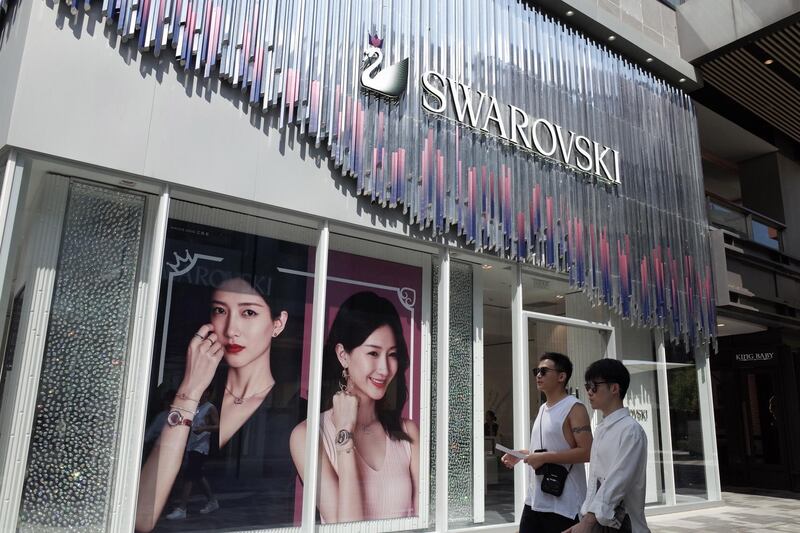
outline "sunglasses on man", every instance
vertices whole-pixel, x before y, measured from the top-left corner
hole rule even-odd
[[[584,385],[585,389],[587,392],[591,392],[593,394],[597,392],[598,386],[603,384],[607,384],[610,382],[600,381],[595,382],[593,381],[589,381],[591,382],[586,382]]]
[[[546,376],[548,372],[562,372],[561,370],[549,368],[550,367],[538,367],[532,369],[533,374],[537,377],[541,375],[542,377]]]

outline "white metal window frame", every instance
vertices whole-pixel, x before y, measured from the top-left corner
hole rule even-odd
[[[419,488],[419,516],[405,519],[385,520],[371,520],[354,523],[320,525],[316,522],[319,464],[319,429],[321,398],[322,347],[324,343],[328,256],[330,250],[331,224],[326,219],[318,222],[313,293],[311,345],[311,362],[309,372],[309,392],[307,418],[308,433],[307,438],[308,445],[305,452],[306,473],[303,493],[301,526],[257,530],[263,533],[282,533],[319,531],[334,532],[385,532],[427,528],[428,523],[429,479],[428,459],[421,445]],[[421,329],[422,365],[420,436],[421,443],[430,442],[429,427],[430,381],[423,377],[430,375],[430,323],[431,291],[430,268],[423,268]],[[289,222],[284,216],[262,208],[239,210],[249,215],[297,224],[306,227],[313,226],[308,219],[293,216]],[[135,513],[136,493],[129,490],[128,499],[130,509],[122,513],[130,518],[120,521],[121,530],[131,530]],[[172,198],[207,205],[213,200],[179,190]],[[161,241],[159,252],[153,256],[163,263],[163,245],[168,218],[168,214],[156,228],[161,234],[155,241]],[[152,336],[149,345],[143,345],[143,360],[139,363],[147,372],[147,380],[150,372],[152,343]],[[131,435],[142,435],[146,406],[146,397],[137,407],[141,427]],[[157,299],[148,310],[149,322],[154,329],[157,318]],[[236,203],[213,201],[215,207],[236,209]],[[126,485],[138,488],[138,470]],[[140,464],[142,443],[137,441],[138,456],[133,464]],[[337,233],[349,235],[348,229],[335,226]],[[170,194],[165,194],[165,208],[168,212]],[[371,240],[383,244],[384,240],[373,236]],[[427,246],[425,251],[431,255],[431,247]]]
[[[18,209],[18,204],[24,188],[23,183],[23,175],[25,171],[25,167],[22,163],[17,161],[17,153],[12,150],[6,154],[2,160],[2,185],[0,185],[0,273],[8,273],[10,251],[14,248],[12,241],[14,224]],[[5,310],[14,291],[7,285],[14,282],[3,274],[0,278],[0,309]],[[4,370],[0,366],[0,379]],[[0,480],[2,471],[0,468]]]
[[[473,432],[474,439],[473,470],[474,477],[473,500],[473,522],[477,524],[483,523],[485,519],[485,469],[484,408],[484,351],[483,306],[483,268],[479,265],[473,265],[473,308],[472,312],[473,320]]]
[[[41,194],[31,208],[37,216],[31,217],[30,235],[25,236],[31,245],[22,251],[25,255],[20,267],[30,295],[24,302],[19,327],[20,336],[16,346],[15,361],[16,370],[6,384],[6,393],[10,398],[13,409],[4,409],[0,418],[0,471],[4,482],[0,486],[0,531],[16,530],[27,464],[32,425],[35,413],[44,350],[48,327],[64,220],[70,184],[78,178],[47,172],[41,178],[45,194]],[[4,221],[0,246],[0,256],[4,261],[1,305],[7,305],[14,280],[8,275],[8,253],[12,246],[9,240],[21,238],[13,223],[20,212],[22,195],[31,179],[31,161],[18,159],[13,151],[7,162],[0,207]],[[137,278],[137,295],[132,325],[130,364],[120,416],[121,431],[137,418],[129,416],[135,404],[129,395],[136,392],[136,381],[129,379],[131,370],[135,370],[137,357],[147,332],[143,327],[149,282],[147,272],[152,272],[152,265],[146,265],[148,256],[153,258],[153,248],[145,238]],[[138,476],[138,469],[125,468],[126,463],[122,460],[131,456],[129,439],[120,439],[116,461],[108,521],[116,525],[126,509],[129,496],[120,494],[128,484],[126,478],[132,475]],[[148,197],[144,227],[152,228],[158,210]],[[149,303],[157,303],[157,297]]]
[[[722,501],[713,404],[713,392],[711,387],[710,362],[707,354],[700,350],[693,351],[698,388],[698,395],[702,434],[706,485],[706,497],[695,502],[679,503],[675,478],[671,423],[669,408],[668,370],[676,365],[666,361],[666,346],[663,332],[655,329],[653,335],[656,354],[655,368],[659,398],[659,428],[661,435],[661,451],[664,485],[664,503],[646,507],[646,515],[655,515],[713,506]]]
[[[703,444],[703,455],[706,484],[706,498],[700,501],[687,503],[678,503],[675,477],[671,425],[669,410],[669,394],[667,373],[671,365],[666,359],[666,349],[664,336],[662,330],[654,330],[654,339],[656,350],[656,366],[659,395],[659,406],[662,455],[663,459],[665,502],[661,505],[655,505],[645,508],[648,514],[660,514],[668,512],[679,512],[683,509],[701,508],[715,505],[722,500],[716,437],[716,429],[713,405],[713,392],[711,386],[710,361],[707,354],[701,350],[693,350],[698,388],[698,396]]]
[[[34,357],[43,351],[50,303],[49,298],[28,298],[22,310],[19,328],[21,336],[18,342],[19,351],[15,355],[17,371],[8,377],[3,395],[9,398],[13,409],[4,408],[0,417],[0,531],[11,531],[16,529],[17,517],[27,461],[30,429],[32,425],[41,364],[41,356]],[[53,236],[60,240],[62,217],[40,216],[31,231],[31,242],[37,243],[26,251],[26,262],[37,266],[37,272],[29,277],[27,290],[52,292],[58,255],[58,245],[53,243]],[[1,245],[9,248],[14,230],[15,215],[19,213],[19,194],[14,198],[6,195],[25,186],[26,178],[29,174],[28,164],[12,152],[7,161],[4,175],[2,204],[6,212]],[[66,205],[67,187],[56,184],[41,206],[42,215],[51,209],[62,213]],[[13,281],[4,269],[2,279],[3,301],[11,291]]]
[[[721,502],[722,500],[715,418],[713,398],[713,390],[711,384],[710,354],[696,350],[695,355],[696,368],[699,390],[699,402],[701,425],[703,437],[704,456],[707,492],[707,499],[711,502]]]
[[[159,293],[170,201],[169,187],[165,186],[155,202],[149,198],[146,212],[145,229],[140,274],[137,284],[137,294],[132,331],[129,364],[124,391],[124,400],[121,406],[120,434],[129,437],[122,439],[116,460],[116,482],[113,489],[109,531],[133,531],[136,512],[136,496],[138,492],[140,468],[131,468],[130,465],[141,465],[143,439],[134,437],[144,434],[146,413],[149,389],[140,385],[149,383],[150,377],[151,355],[155,338]]]
[[[308,445],[305,452],[306,478],[303,494],[301,526],[258,530],[262,533],[282,533],[322,531],[333,532],[385,532],[427,528],[429,521],[428,507],[430,480],[429,458],[424,452],[426,448],[421,446],[419,489],[419,516],[407,519],[362,521],[357,523],[319,525],[316,521],[319,463],[319,428],[321,397],[322,348],[324,341],[328,257],[332,228],[339,234],[370,239],[379,244],[395,241],[400,245],[400,239],[387,238],[337,225],[333,221],[321,220],[316,223],[307,218],[255,206],[248,206],[183,190],[170,191],[165,189],[162,194],[157,217],[153,222],[154,236],[151,243],[152,249],[150,270],[157,274],[153,279],[159,279],[163,256],[170,200],[182,200],[229,210],[249,215],[317,229],[312,313],[311,354],[307,419],[308,432],[307,441],[316,445]],[[430,375],[430,343],[431,277],[430,268],[423,268],[422,292],[421,341],[421,402],[420,435],[421,443],[430,442],[430,380],[424,378]],[[129,488],[114,499],[119,516],[112,524],[120,526],[120,531],[133,530],[139,473],[138,469],[124,468],[121,456],[118,460],[120,473],[127,473],[127,479],[117,484]],[[142,342],[138,358],[138,377],[148,382],[157,314],[158,292],[161,286],[158,282],[152,289],[156,299],[149,300],[144,313],[147,317],[148,341]],[[136,423],[128,425],[129,435],[143,435],[147,391],[139,391],[142,397],[131,403],[131,417],[136,418]],[[140,439],[136,439],[132,448],[134,455],[127,464],[141,464],[142,445]],[[427,245],[407,247],[434,255],[437,248]]]

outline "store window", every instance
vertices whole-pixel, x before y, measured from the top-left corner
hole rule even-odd
[[[700,408],[700,390],[694,352],[686,350],[683,344],[667,344],[666,349],[667,374],[673,462],[675,482],[676,502],[683,503],[707,499],[707,491],[706,468],[703,437],[703,425]]]
[[[573,298],[575,294],[580,294],[581,298],[586,299],[585,295],[570,288],[566,280],[553,277],[546,277],[534,272],[534,274],[523,274],[523,288],[524,292],[523,309],[527,311],[562,316],[573,316],[568,313],[567,304],[570,298]]]
[[[104,531],[109,520],[117,454],[120,447],[119,431],[123,389],[130,366],[130,348],[134,334],[132,315],[136,306],[147,199],[143,194],[91,184],[63,176],[42,175],[30,177],[15,229],[21,231],[21,248],[9,267],[11,326],[6,336],[3,409],[13,407],[17,412],[10,422],[15,424],[29,415],[29,383],[38,384],[27,446],[27,462],[19,502],[17,529],[24,532],[68,528],[90,531]],[[5,411],[1,433],[15,435]],[[13,454],[18,443],[26,440],[17,438],[5,451]],[[14,491],[10,482],[2,490]],[[15,479],[9,471],[6,480]]]
[[[483,430],[484,524],[489,525],[515,522],[514,512],[516,500],[514,492],[514,470],[505,467],[501,462],[502,452],[498,450],[497,444],[514,450],[514,429],[513,364],[512,323],[512,297],[516,282],[512,267],[498,263],[487,263],[480,268],[482,294],[483,322],[482,340],[483,356],[482,374],[483,378],[483,405],[480,411],[484,415]]]
[[[662,432],[664,408],[659,390],[659,366],[656,355],[654,339],[651,330],[633,327],[628,325],[621,325],[616,331],[619,341],[619,350],[617,357],[622,360],[631,375],[631,381],[624,402],[631,415],[643,428],[647,437],[648,450],[647,459],[645,504],[649,506],[666,504],[667,499],[664,469]]]
[[[324,526],[350,522],[347,530],[393,531],[427,527],[430,436],[430,379],[429,331],[431,256],[425,253],[381,244],[332,232],[328,257],[322,374],[317,512],[318,523]],[[298,426],[292,438],[293,454],[298,471],[305,473],[304,459],[301,454],[308,430],[304,423]],[[303,383],[307,383],[308,371],[303,370]]]
[[[451,529],[474,519],[475,483],[474,458],[481,453],[476,446],[475,416],[476,418],[474,371],[474,321],[473,310],[474,269],[471,264],[453,261],[450,268],[450,298],[449,351],[449,409],[448,418],[449,426],[448,457],[448,518]]]
[[[458,456],[458,471],[450,470],[449,477],[461,481],[457,513],[453,512],[451,503],[451,528],[515,523],[515,509],[523,502],[538,479],[522,462],[511,468],[504,467],[500,459],[504,454],[496,447],[539,449],[547,445],[530,437],[530,429],[544,399],[529,370],[538,366],[539,357],[546,352],[560,352],[571,358],[575,368],[567,385],[567,393],[585,401],[580,388],[583,372],[589,363],[606,355],[610,329],[602,323],[599,328],[587,323],[582,328],[568,323],[568,318],[594,319],[575,315],[594,312],[583,294],[568,291],[567,281],[537,273],[524,273],[522,277],[521,297],[524,345],[519,352],[526,359],[523,365],[515,364],[515,349],[512,331],[512,304],[517,285],[516,268],[502,263],[489,262],[471,269],[476,299],[482,304],[482,318],[474,333],[481,351],[482,365],[473,369],[479,389],[459,389],[457,396],[451,392],[451,402],[457,399],[466,407],[474,395],[481,400],[474,405],[471,419],[461,419],[460,430],[473,426],[474,453],[481,461],[470,462]],[[451,293],[451,309],[463,320],[469,317],[470,302],[454,300]],[[575,491],[585,480],[585,465],[580,465],[571,476]],[[515,421],[520,415],[528,417],[527,431],[519,438]],[[450,362],[469,369],[463,353]],[[451,445],[451,458],[454,451],[463,447]],[[476,417],[482,417],[481,424],[473,424]],[[451,370],[451,386],[456,380]],[[470,464],[476,465],[472,471],[466,467]],[[516,375],[521,367],[525,375]],[[451,404],[451,423],[454,409]],[[458,335],[451,330],[451,338]]]
[[[290,434],[306,417],[307,396],[302,389],[302,374],[308,363],[307,337],[311,327],[316,231],[309,228],[173,200],[167,230],[155,344],[153,348],[149,399],[137,509],[137,530],[200,531],[271,529],[300,525],[303,490],[290,451]]]
[[[776,250],[781,250],[781,230],[773,225],[767,224],[753,218],[751,222],[752,232],[752,237],[755,242]]]

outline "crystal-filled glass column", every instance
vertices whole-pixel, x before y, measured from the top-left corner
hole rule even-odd
[[[73,181],[70,187],[43,359],[36,410],[32,431],[18,526],[20,531],[38,531],[48,528],[64,528],[71,531],[105,531],[114,476],[118,417],[126,372],[130,329],[135,300],[135,286],[141,245],[145,200],[143,196]]]

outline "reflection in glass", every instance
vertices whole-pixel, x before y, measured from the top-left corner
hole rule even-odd
[[[705,500],[707,495],[702,428],[699,401],[699,387],[693,353],[685,351],[682,345],[666,345],[668,392],[676,494],[678,502],[689,501],[699,498]]]
[[[484,429],[483,433],[484,497],[484,524],[510,523],[514,521],[514,470],[504,467],[500,461],[503,454],[495,449],[498,443],[514,449],[512,382],[513,384],[511,309],[511,271],[500,268],[482,270],[483,280],[483,370],[484,384],[483,397]]]
[[[204,531],[290,526],[297,523],[303,494],[289,450],[290,433],[305,416],[305,400],[300,394],[304,331],[311,319],[314,250],[308,246],[263,235],[282,231],[288,225],[206,207],[174,202],[168,225],[157,330],[153,352],[148,419],[137,507],[137,530]],[[182,416],[193,419],[189,430],[171,423]],[[214,366],[200,366],[210,359]]]
[[[317,511],[321,524],[392,520],[393,528],[413,529],[420,514],[421,472],[421,447],[422,386],[421,382],[423,301],[422,294],[426,255],[333,234],[328,259],[325,308],[326,312],[322,367],[319,461]],[[308,439],[294,439],[307,432],[304,422],[295,429],[292,440],[293,457],[299,471],[304,472],[304,448],[294,448]],[[364,526],[350,526],[360,531]]]
[[[716,226],[726,228],[736,232],[743,236],[747,236],[747,221],[745,215],[739,211],[734,210],[710,200],[708,204],[708,212],[709,222]]]
[[[752,230],[752,237],[753,241],[773,249],[778,250],[780,249],[780,233],[778,229],[760,222],[757,220],[753,219],[751,224]]]
[[[5,339],[5,345],[3,350],[2,367],[0,367],[0,399],[2,399],[5,391],[5,383],[8,376],[14,367],[14,355],[17,345],[19,331],[20,321],[22,317],[22,308],[24,300],[25,288],[24,285],[17,293],[10,305],[10,319]]]
[[[629,409],[631,416],[644,428],[648,442],[648,463],[646,469],[646,490],[645,501],[646,505],[657,505],[665,503],[665,489],[660,409],[661,399],[658,388],[658,375],[654,342],[650,331],[623,324],[617,331],[621,353],[617,353],[631,374],[631,382],[623,404]]]
[[[746,439],[747,454],[754,463],[781,465],[781,453],[778,420],[779,406],[772,375],[766,372],[749,372],[744,375],[744,387],[746,399],[743,405],[746,428]]]

